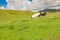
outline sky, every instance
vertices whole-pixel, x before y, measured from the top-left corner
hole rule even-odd
[[[0,8],[1,6],[6,7],[7,5],[7,4],[6,0],[0,0]]]
[[[4,9],[15,10],[28,10],[35,11],[39,11],[47,9],[60,9],[60,0],[0,0],[0,9]]]
[[[7,7],[7,4],[6,0],[0,0],[0,7],[3,6],[3,7]],[[31,2],[33,1],[31,0],[27,0]]]

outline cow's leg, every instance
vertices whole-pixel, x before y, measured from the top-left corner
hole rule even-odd
[[[39,11],[39,12],[41,16],[45,16],[46,15],[46,11]]]

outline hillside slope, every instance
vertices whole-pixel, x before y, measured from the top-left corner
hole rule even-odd
[[[43,16],[32,19],[31,16],[33,13],[34,15],[34,12],[26,11],[19,11],[15,10],[17,11],[9,10],[0,10],[0,40],[60,40],[60,12],[47,12],[47,15],[42,17]]]

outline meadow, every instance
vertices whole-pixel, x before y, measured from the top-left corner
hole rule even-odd
[[[47,15],[46,16],[42,16],[35,18],[31,18],[32,14],[36,13],[35,12],[27,11],[22,11],[14,10],[16,11],[10,10],[0,10],[0,40],[60,40],[60,12],[47,12]]]

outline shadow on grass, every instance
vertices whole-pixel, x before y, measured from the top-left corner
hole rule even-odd
[[[13,25],[9,25],[8,28],[10,29],[14,29],[14,26]]]
[[[11,13],[9,14],[18,15],[17,13],[16,13]]]
[[[29,21],[25,19],[20,22],[25,22]]]
[[[3,25],[5,26],[0,26],[0,29],[9,28],[10,29],[14,29],[14,26],[12,25]]]
[[[26,27],[22,26],[24,27],[20,27],[19,30],[20,31],[28,29],[30,27],[24,26]]]

